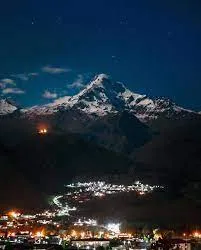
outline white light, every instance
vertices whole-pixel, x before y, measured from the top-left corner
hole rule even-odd
[[[110,231],[117,234],[120,233],[120,223],[109,223],[106,227],[108,231]]]

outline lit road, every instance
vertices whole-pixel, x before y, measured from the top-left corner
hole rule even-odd
[[[67,203],[64,205],[60,202],[60,199],[63,198],[63,195],[58,195],[60,196],[55,196],[52,201],[53,201],[54,205],[56,205],[58,210],[57,213],[58,216],[70,216],[69,211],[75,211],[76,209],[75,207],[71,208]]]
[[[68,203],[71,200],[81,203],[86,202],[86,200],[90,200],[94,197],[103,197],[108,195],[120,193],[135,192],[139,194],[140,195],[145,195],[154,191],[154,190],[164,188],[161,186],[153,186],[146,184],[144,184],[139,181],[137,181],[131,185],[120,185],[108,183],[106,183],[102,181],[98,181],[96,182],[79,182],[66,185],[66,187],[71,189],[70,192],[66,193],[65,195],[68,196],[68,199],[64,197],[64,195],[56,195],[52,200],[54,204],[57,208],[56,215],[61,216],[70,216],[70,211],[75,211],[77,207],[70,207]],[[64,198],[63,202],[61,199],[63,199]]]

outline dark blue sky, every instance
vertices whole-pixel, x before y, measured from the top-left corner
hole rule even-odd
[[[161,1],[151,0],[50,0],[2,0],[0,9],[0,84],[2,96],[10,97],[23,106],[29,106],[48,102],[54,97],[78,92],[80,87],[84,84],[96,73],[109,73],[114,79],[124,82],[127,87],[136,92],[143,93],[153,96],[165,96],[169,97],[179,104],[185,107],[201,110],[201,14],[201,4],[199,0],[165,0]]]

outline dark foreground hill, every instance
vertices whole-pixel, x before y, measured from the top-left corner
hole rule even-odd
[[[21,142],[21,143],[14,146],[1,146],[0,154],[1,168],[1,187],[0,194],[3,198],[4,202],[0,204],[3,206],[12,206],[33,207],[33,203],[36,207],[40,207],[45,200],[41,199],[48,194],[51,194],[63,188],[63,185],[69,181],[77,175],[86,175],[84,174],[96,175],[120,173],[127,171],[132,167],[132,163],[129,159],[100,147],[86,142],[74,135],[53,134],[41,135],[36,134],[28,137]]]
[[[0,209],[9,209],[18,208],[20,207],[25,209],[37,207],[39,209],[45,205],[45,197],[43,196],[43,192],[40,192],[34,188],[34,186],[30,183],[28,179],[25,175],[20,169],[20,161],[18,164],[14,164],[14,155],[11,149],[6,148],[2,145],[0,145],[0,168],[1,166],[0,173]]]
[[[195,200],[201,201],[201,130],[201,120],[196,119],[194,120],[187,120],[184,122],[173,128],[164,130],[161,134],[157,136],[148,143],[143,146],[134,156],[136,163],[136,170],[140,176],[153,181],[155,183],[162,183],[168,187],[172,195],[182,195],[190,197]]]

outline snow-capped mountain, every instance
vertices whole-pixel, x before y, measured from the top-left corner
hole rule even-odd
[[[73,96],[67,96],[60,98],[49,104],[25,109],[18,109],[10,102],[3,100],[0,103],[0,111],[1,116],[8,114],[6,119],[0,119],[0,127],[2,128],[0,132],[3,136],[7,135],[11,143],[16,143],[16,140],[23,138],[30,134],[34,134],[38,129],[39,126],[46,126],[52,133],[65,134],[77,134],[86,140],[111,150],[129,155],[137,149],[141,147],[151,140],[154,136],[179,125],[183,126],[193,119],[196,122],[201,120],[201,115],[193,111],[185,109],[176,105],[176,104],[165,98],[151,98],[145,95],[135,93],[126,88],[122,83],[113,81],[110,77],[104,74],[100,74],[93,79],[81,92]],[[12,132],[15,136],[10,136]]]
[[[176,104],[165,98],[149,98],[148,96],[135,93],[126,88],[122,83],[113,81],[108,75],[104,74],[100,74],[93,79],[80,93],[74,96],[67,96],[60,98],[49,104],[41,106],[37,106],[27,109],[21,111],[26,115],[31,116],[49,115],[58,112],[62,110],[68,110],[74,108],[80,110],[88,115],[92,115],[100,117],[108,114],[115,113],[126,110],[134,114],[138,118],[142,121],[147,121],[151,120],[156,119],[161,116],[169,117],[176,116],[182,117],[190,114],[195,112],[183,108],[176,105]]]
[[[16,109],[17,111],[17,107],[8,100],[6,99],[1,99],[0,102],[0,115],[4,115],[13,113]]]

